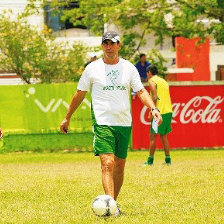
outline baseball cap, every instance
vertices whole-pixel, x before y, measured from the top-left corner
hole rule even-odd
[[[102,42],[106,40],[110,40],[115,43],[115,42],[119,41],[117,42],[120,42],[120,36],[114,31],[108,31],[104,33],[102,37]]]
[[[93,52],[88,55],[92,58],[96,57],[96,54]]]

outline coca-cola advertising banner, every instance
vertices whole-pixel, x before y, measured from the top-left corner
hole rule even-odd
[[[206,147],[215,147],[224,146],[224,85],[207,85],[205,86],[170,86],[170,92],[172,103],[173,113],[172,128],[172,132],[168,134],[169,143],[171,148],[183,148]],[[149,110],[143,105],[138,97],[132,100],[133,130],[132,145],[133,149],[149,148],[150,127],[151,123],[148,119]],[[157,136],[157,147],[162,148],[162,144]],[[149,88],[145,88],[149,91]]]

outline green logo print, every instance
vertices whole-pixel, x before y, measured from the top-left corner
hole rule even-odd
[[[121,85],[118,85],[117,79],[119,75],[119,71],[117,70],[113,70],[111,71],[107,74],[107,78],[108,77],[110,81],[110,85],[105,86],[104,85],[103,90],[126,90],[126,87]]]
[[[115,87],[116,84],[116,79],[117,79],[119,75],[119,71],[117,70],[113,70],[107,74],[107,78],[108,76],[111,82]]]

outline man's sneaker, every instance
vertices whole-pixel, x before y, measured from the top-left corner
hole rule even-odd
[[[152,166],[153,166],[153,164],[154,158],[152,157],[148,157],[148,160],[146,162],[145,161],[143,165],[145,166],[149,166],[147,165]]]
[[[171,165],[171,158],[169,157],[165,157],[165,162],[167,165]]]
[[[149,156],[147,161],[148,165],[151,165],[152,166],[154,161],[154,157]]]
[[[153,166],[155,164],[151,163],[150,165],[147,161],[145,162],[144,162],[142,166]]]
[[[119,206],[117,206],[114,216],[115,217],[117,217],[121,215],[120,211],[118,207]]]

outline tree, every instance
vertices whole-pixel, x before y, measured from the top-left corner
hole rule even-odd
[[[55,41],[51,34],[50,30],[45,27],[41,32],[39,32],[31,27],[27,22],[26,17],[19,16],[17,20],[10,20],[10,14],[1,14],[0,21],[0,69],[4,72],[14,72],[22,78],[26,83],[30,83],[31,78],[35,78],[40,82],[45,83],[70,81],[78,79],[82,70],[87,49],[79,43],[76,43],[71,46],[67,43],[55,43]]]
[[[162,43],[166,36],[170,37],[181,36],[189,38],[198,37],[216,39],[218,43],[223,44],[224,42],[224,4],[223,0],[140,0],[106,0],[108,1],[100,0],[79,0],[79,8],[63,11],[63,20],[67,19],[75,25],[83,25],[89,28],[93,33],[101,35],[104,24],[111,23],[118,25],[123,33],[123,42],[125,45],[121,51],[122,55],[129,59],[133,57],[146,42],[145,38],[146,34],[152,33],[157,37],[156,44]],[[59,5],[58,5],[57,1],[53,1],[52,8],[58,10]],[[71,0],[61,1],[59,6],[68,4]],[[137,26],[141,28],[136,31]],[[202,22],[206,19],[207,23]]]
[[[30,0],[27,9],[29,13],[37,10],[35,3],[40,2],[43,8],[47,4],[51,6],[51,11],[58,13],[62,13],[62,20],[67,20],[76,25],[88,27],[93,34],[102,35],[104,26],[108,24],[113,24],[117,25],[122,33],[122,46],[120,53],[123,57],[130,60],[135,64],[136,55],[140,53],[140,49],[147,42],[146,35],[151,34],[156,37],[155,44],[162,44],[166,36],[174,39],[177,35],[188,38],[201,37],[202,42],[207,36],[220,44],[224,44],[224,0],[106,0],[59,0]],[[154,54],[153,62],[157,64],[164,74],[167,70],[163,64],[165,61],[161,54],[152,48],[150,55]],[[69,2],[79,4],[79,8],[68,9]]]

